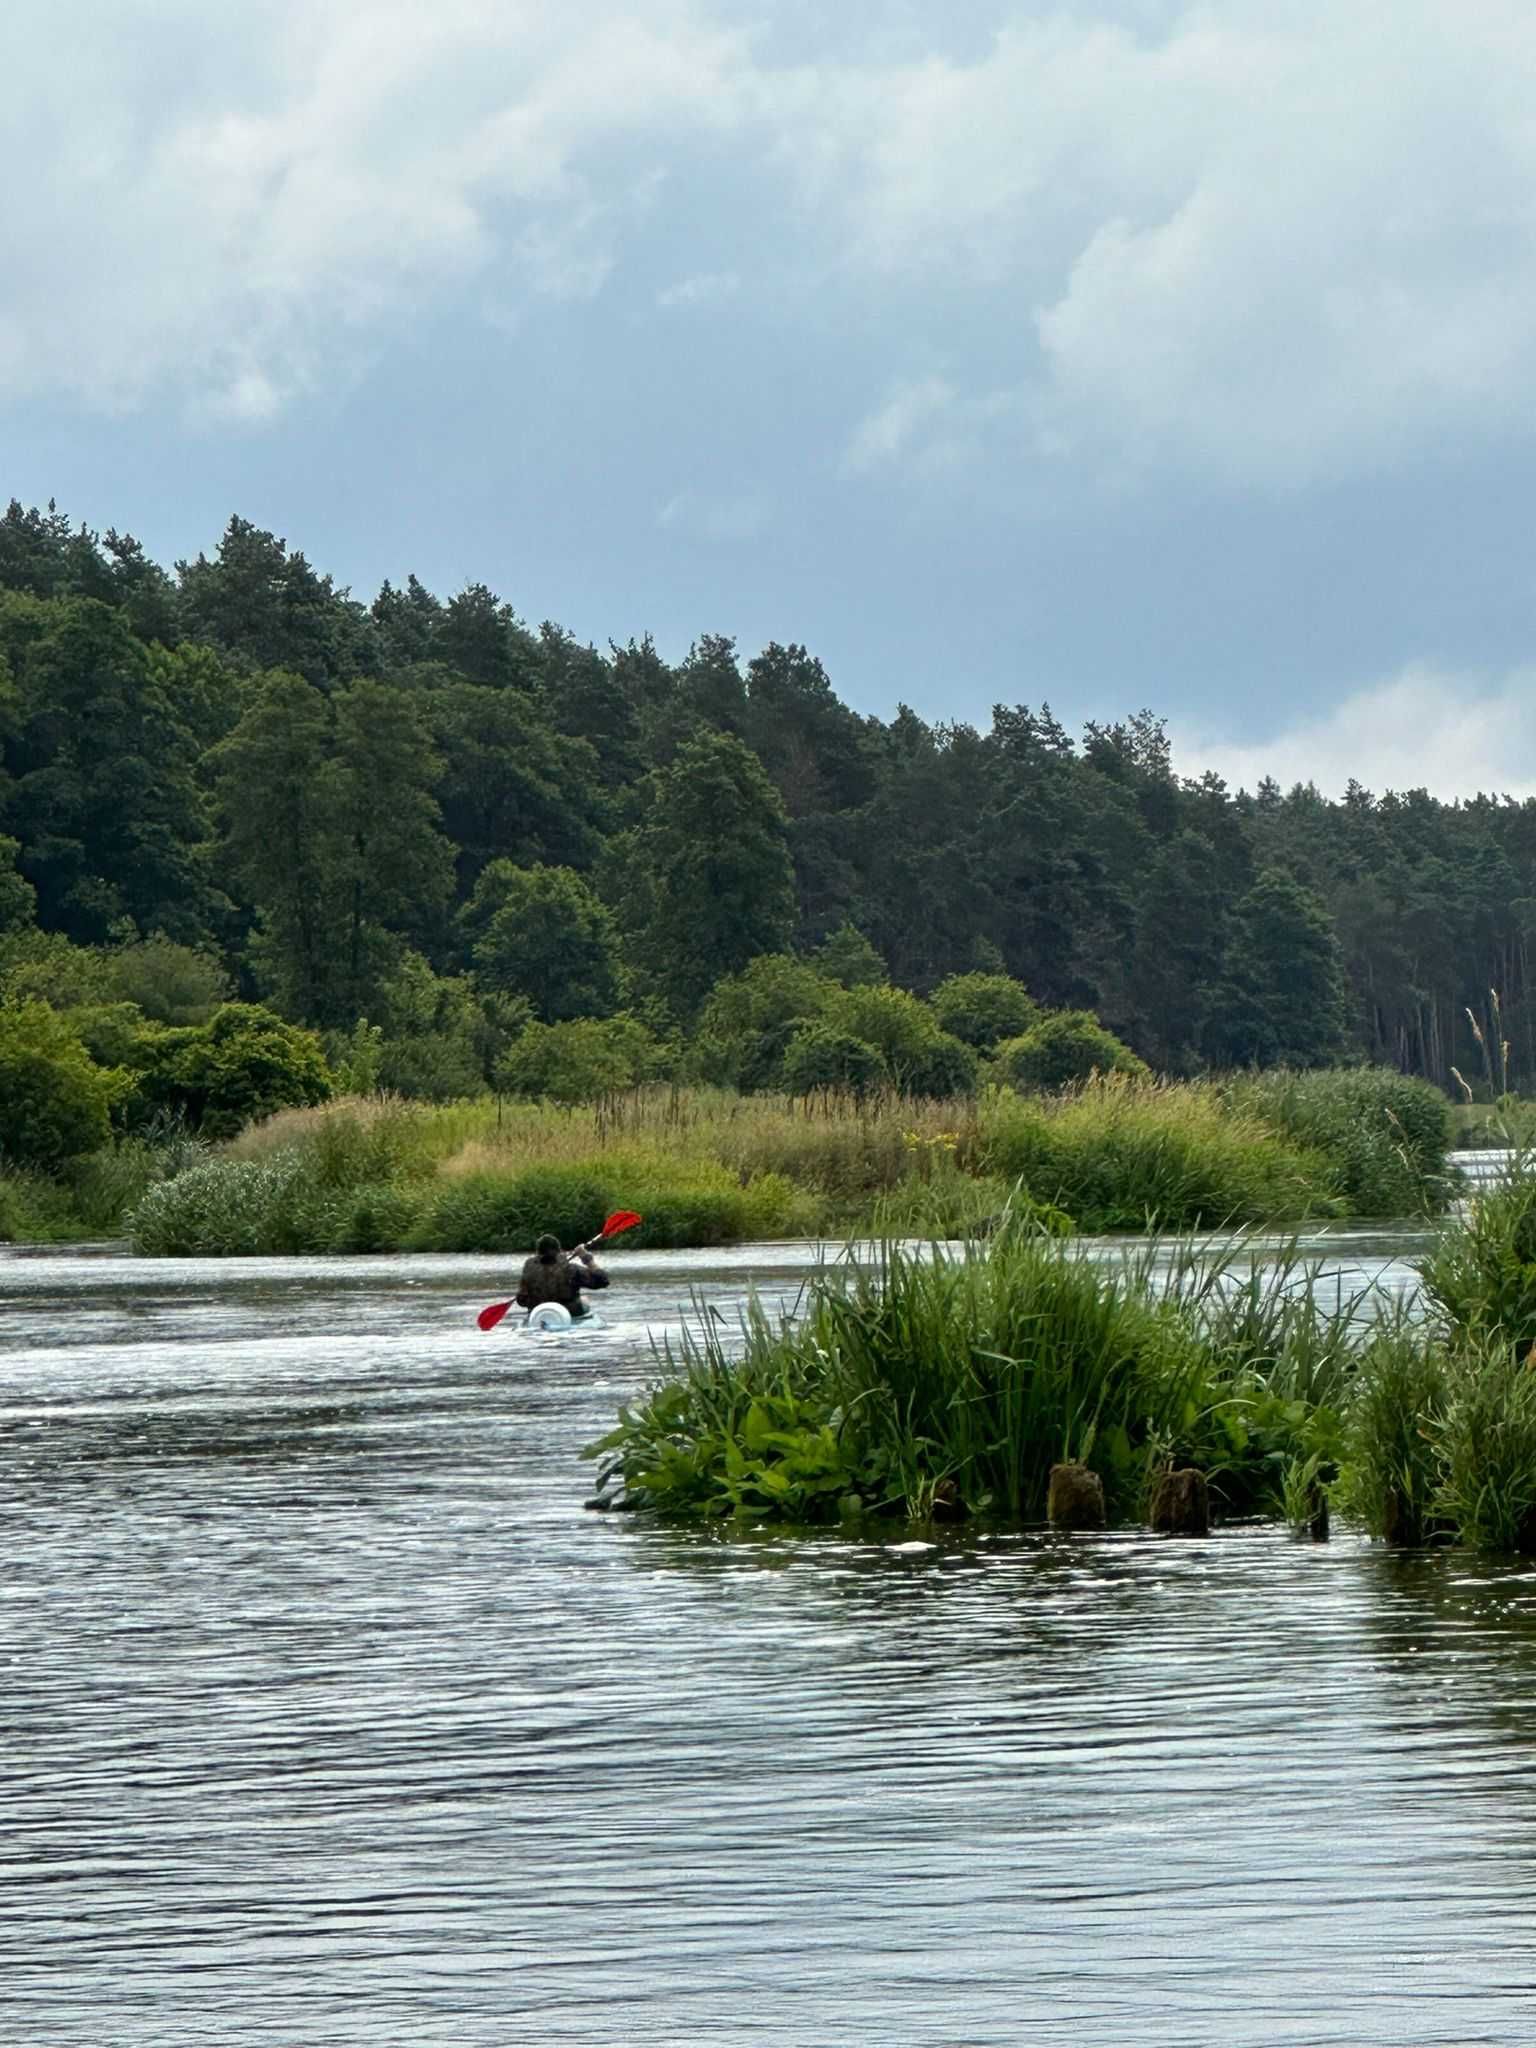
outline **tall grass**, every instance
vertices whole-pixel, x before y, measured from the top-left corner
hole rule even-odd
[[[1517,1353],[1528,1353],[1536,1342],[1536,1152],[1517,1151],[1497,1184],[1470,1197],[1460,1218],[1448,1229],[1420,1269],[1427,1294],[1450,1330],[1478,1339],[1496,1339]]]
[[[1215,1086],[1108,1076],[1053,1097],[1020,1097],[1003,1090],[987,1096],[981,1110],[980,1154],[988,1170],[1023,1183],[1034,1197],[1063,1208],[1087,1231],[1144,1231],[1150,1222],[1172,1230],[1264,1221],[1286,1223],[1342,1213],[1343,1205],[1327,1162],[1280,1136],[1255,1112],[1228,1104]]]
[[[1009,1220],[984,1252],[915,1251],[888,1243],[873,1269],[829,1268],[813,1284],[803,1317],[775,1322],[754,1306],[737,1334],[709,1316],[661,1355],[664,1377],[591,1453],[607,1460],[603,1482],[619,1482],[630,1504],[681,1515],[774,1515],[813,1522],[856,1512],[924,1515],[935,1506],[1022,1521],[1042,1517],[1050,1465],[1070,1457],[1098,1471],[1114,1513],[1135,1514],[1155,1470],[1168,1460],[1198,1463],[1212,1475],[1230,1511],[1278,1499],[1285,1465],[1313,1450],[1308,1428],[1319,1409],[1294,1393],[1304,1381],[1322,1387],[1329,1342],[1341,1375],[1346,1309],[1337,1311],[1328,1338],[1310,1326],[1325,1318],[1315,1295],[1296,1308],[1285,1297],[1301,1276],[1293,1266],[1260,1281],[1214,1271],[1196,1282],[1190,1262],[1174,1256],[1175,1285],[1162,1247],[1107,1266],[1076,1246]]]
[[[1361,1068],[1301,1072],[1279,1069],[1235,1078],[1224,1085],[1223,1095],[1237,1110],[1250,1112],[1294,1144],[1327,1160],[1349,1214],[1368,1217],[1403,1217],[1442,1210],[1452,1186],[1446,1159],[1453,1132],[1450,1105],[1442,1090],[1389,1069]]]

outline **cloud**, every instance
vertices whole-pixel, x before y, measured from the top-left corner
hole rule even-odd
[[[1265,742],[1231,742],[1209,737],[1174,743],[1174,767],[1183,776],[1219,773],[1231,786],[1252,789],[1267,775],[1286,787],[1311,781],[1328,795],[1341,796],[1350,778],[1377,792],[1425,787],[1441,798],[1467,798],[1483,792],[1536,797],[1536,668],[1521,668],[1496,678],[1446,672],[1427,665],[1412,665],[1394,677],[1357,691],[1328,711],[1295,724]]]
[[[982,300],[1013,330],[1018,383],[1038,454],[1127,470],[1193,471],[1228,484],[1282,488],[1396,466],[1438,443],[1531,431],[1528,396],[1536,366],[1536,131],[1527,114],[1536,79],[1536,15],[1505,0],[1363,0],[1343,9],[1330,0],[1208,0],[1208,5],[1148,10],[1128,25],[1105,3],[1029,19],[1020,6],[983,56],[967,63],[935,54],[884,71],[801,77],[798,92],[818,110],[795,170],[805,206],[842,223],[845,264],[880,289],[946,294],[973,319]]]
[[[0,214],[0,266],[5,302],[0,398],[59,390],[108,410],[142,404],[167,389],[203,417],[265,417],[446,290],[483,279],[504,318],[507,299],[588,297],[603,285],[620,234],[655,193],[656,175],[677,134],[712,130],[727,103],[739,39],[683,0],[632,8],[613,0],[566,0],[559,10],[472,0],[254,0],[236,15],[170,0],[153,13],[85,0],[67,13],[23,5],[0,14],[0,72],[7,77],[6,154],[28,164],[27,199]]]
[[[857,477],[901,466],[936,475],[961,469],[977,457],[984,435],[1018,409],[1017,399],[1010,393],[964,396],[948,378],[933,375],[894,383],[882,401],[854,428],[839,468],[844,477]]]
[[[778,307],[824,354],[885,351],[869,382],[905,373],[851,430],[845,473],[972,461],[1001,422],[1038,463],[1090,477],[1192,473],[1234,488],[1284,489],[1398,468],[1431,450],[1532,432],[1528,395],[1536,376],[1536,13],[1509,0],[1071,0],[980,0],[964,32],[936,10],[879,8],[880,34],[824,33],[801,0],[563,0],[253,0],[236,12],[193,0],[80,0],[68,10],[19,0],[0,12],[7,160],[27,173],[0,219],[0,399],[58,392],[106,409],[173,397],[206,416],[258,421],[379,349],[423,307],[458,293],[507,328],[547,304],[601,295],[642,222],[665,222],[682,274],[655,294],[663,310],[706,306],[738,289],[736,269],[687,269],[688,251],[721,243],[770,252]]]
[[[685,537],[715,542],[740,542],[756,538],[769,523],[772,507],[761,493],[708,493],[686,488],[665,502],[657,512],[657,526]]]
[[[656,294],[656,307],[665,310],[692,308],[716,304],[734,296],[740,289],[741,280],[738,271],[729,270],[692,274]]]

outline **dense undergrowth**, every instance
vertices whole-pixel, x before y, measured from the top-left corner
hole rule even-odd
[[[147,1253],[428,1250],[501,1252],[523,1248],[545,1228],[570,1241],[591,1233],[607,1208],[633,1206],[647,1219],[632,1243],[674,1247],[874,1229],[896,1236],[955,1237],[986,1229],[1007,1205],[1085,1232],[1171,1230],[1433,1211],[1446,1197],[1445,1102],[1423,1084],[1367,1070],[1222,1085],[1106,1077],[1049,1097],[1000,1089],[943,1103],[823,1094],[805,1099],[701,1088],[639,1090],[589,1109],[530,1103],[429,1105],[366,1097],[277,1114],[187,1172],[144,1188],[129,1213],[133,1239]]]
[[[1219,1512],[1311,1519],[1324,1496],[1374,1534],[1401,1545],[1457,1539],[1488,1550],[1536,1550],[1536,1172],[1525,1160],[1507,1184],[1473,1201],[1423,1266],[1424,1300],[1411,1306],[1367,1291],[1351,1294],[1294,1253],[1260,1264],[1240,1242],[1213,1260],[1174,1240],[1108,1254],[1010,1218],[984,1248],[887,1246],[874,1268],[836,1264],[817,1275],[802,1313],[776,1322],[755,1307],[737,1331],[708,1316],[663,1355],[659,1381],[588,1454],[604,1461],[599,1484],[617,1504],[688,1518],[733,1517],[812,1523],[873,1515],[1042,1519],[1050,1466],[1076,1459],[1098,1472],[1113,1519],[1137,1520],[1156,1476],[1170,1465],[1202,1469]]]

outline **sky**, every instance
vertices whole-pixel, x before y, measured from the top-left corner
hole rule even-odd
[[[1069,725],[1149,707],[1167,717],[1183,774],[1536,794],[1536,97],[1536,12],[1520,0],[1061,0],[624,0],[195,0],[6,0],[0,34],[0,492],[135,533],[163,561],[212,548],[231,512],[270,527],[362,596],[413,571],[441,594],[483,579],[533,623],[551,617],[598,645],[649,632],[673,658],[704,632],[805,643],[859,710],[986,722],[994,702],[1049,703]]]

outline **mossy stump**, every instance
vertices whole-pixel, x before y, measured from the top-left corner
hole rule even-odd
[[[1154,1485],[1150,1513],[1151,1526],[1157,1533],[1173,1535],[1207,1535],[1210,1527],[1209,1493],[1205,1475],[1194,1467],[1163,1471]]]
[[[948,1476],[936,1481],[933,1489],[930,1512],[931,1520],[938,1522],[958,1522],[967,1519],[969,1511],[954,1480]]]
[[[1103,1487],[1099,1475],[1080,1463],[1068,1462],[1053,1465],[1049,1474],[1047,1504],[1048,1519],[1053,1527],[1065,1531],[1103,1529],[1107,1523]]]

